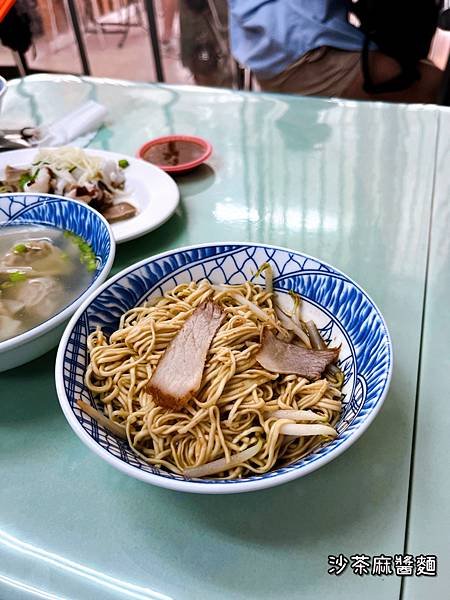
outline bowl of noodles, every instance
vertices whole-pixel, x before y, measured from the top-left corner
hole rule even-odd
[[[196,493],[232,493],[256,490],[281,484],[304,475],[331,461],[358,439],[376,416],[388,391],[392,370],[392,347],[387,326],[377,306],[355,282],[326,263],[295,251],[262,244],[244,243],[214,243],[178,249],[148,258],[122,271],[93,292],[74,315],[61,338],[55,369],[58,398],[69,424],[84,443],[106,461],[128,475],[165,488]]]

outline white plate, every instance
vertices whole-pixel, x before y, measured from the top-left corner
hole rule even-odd
[[[141,236],[157,228],[167,221],[177,208],[179,201],[179,190],[172,178],[159,168],[142,160],[128,156],[124,154],[94,149],[84,149],[87,154],[101,157],[105,159],[115,160],[126,159],[130,165],[125,169],[126,183],[124,201],[128,201],[137,207],[139,212],[136,216],[126,220],[111,224],[116,243],[128,241]],[[8,164],[14,167],[26,167],[32,163],[39,149],[24,149],[0,153],[0,179],[3,179],[4,169]]]

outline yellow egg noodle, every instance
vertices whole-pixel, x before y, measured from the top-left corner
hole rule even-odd
[[[339,419],[341,404],[342,373],[336,368],[326,370],[321,379],[311,382],[299,375],[273,373],[264,369],[256,360],[263,328],[268,328],[287,339],[292,339],[294,327],[288,328],[288,322],[296,322],[277,309],[276,294],[252,282],[231,286],[215,286],[206,281],[179,285],[157,300],[132,309],[122,316],[118,329],[108,339],[99,328],[88,337],[90,360],[85,377],[86,384],[107,418],[99,421],[124,438],[135,453],[148,463],[187,477],[217,476],[226,480],[265,473],[274,468],[296,461],[310,453],[319,445],[337,435],[334,427]],[[209,349],[200,388],[184,407],[172,410],[158,406],[146,387],[164,351],[196,308],[210,298],[226,313]],[[297,329],[302,327],[302,321],[297,317]],[[88,408],[95,418],[97,411]]]

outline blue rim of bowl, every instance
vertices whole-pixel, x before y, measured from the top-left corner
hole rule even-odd
[[[82,202],[62,196],[41,194],[36,194],[24,192],[18,192],[14,193],[4,193],[0,194],[0,198],[11,196],[27,196],[46,197],[49,203],[56,203],[62,201],[79,205],[96,215],[105,226],[110,240],[111,251],[106,261],[99,272],[97,278],[93,280],[88,288],[67,306],[48,320],[18,335],[8,339],[0,343],[0,353],[24,345],[32,339],[38,338],[59,325],[69,318],[97,287],[93,290],[91,285],[99,286],[104,283],[112,267],[115,256],[116,245],[110,225],[100,213]],[[3,229],[3,220],[0,225]]]
[[[361,437],[375,419],[383,404],[390,386],[393,369],[393,351],[391,337],[384,318],[378,306],[368,294],[351,278],[325,261],[305,253],[280,246],[254,242],[229,241],[225,242],[211,242],[181,247],[160,253],[144,259],[122,270],[92,292],[71,318],[60,340],[55,365],[55,381],[59,403],[68,422],[72,429],[83,442],[100,457],[122,472],[141,481],[164,488],[188,493],[219,494],[241,493],[260,490],[284,484],[310,473],[325,465],[339,456]],[[378,314],[385,334],[389,360],[384,386],[375,405],[368,414],[365,420],[339,445],[326,454],[311,463],[295,468],[296,463],[291,464],[292,469],[283,473],[268,472],[264,477],[258,479],[234,480],[233,485],[215,480],[185,480],[165,478],[163,475],[153,474],[130,465],[110,453],[91,437],[78,420],[71,406],[67,396],[62,375],[67,345],[73,329],[81,316],[91,303],[106,289],[120,279],[150,262],[159,260],[174,254],[213,246],[239,246],[243,248],[259,247],[293,253],[320,263],[355,286],[369,301]]]

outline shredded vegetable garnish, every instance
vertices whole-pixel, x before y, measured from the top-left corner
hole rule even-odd
[[[287,291],[289,295],[293,300],[293,308],[292,315],[298,314],[301,304],[301,296],[292,290]]]
[[[113,433],[122,439],[126,440],[127,439],[125,427],[122,426],[108,418],[103,414],[89,404],[80,399],[77,402],[77,406],[84,412],[103,426],[109,431]]]
[[[294,332],[307,348],[311,348],[311,343],[309,338],[299,325],[293,320],[292,316],[288,316],[277,304],[275,309],[277,314],[278,319],[280,320],[284,327],[290,331]]]
[[[311,341],[311,344],[314,349],[321,350],[326,348],[326,344],[322,339],[318,330],[314,322],[312,321],[308,321],[305,323],[308,333],[309,337]]]
[[[317,328],[316,324],[312,320],[305,323],[312,346],[315,349],[322,350],[328,347],[323,340]],[[344,379],[344,375],[340,369],[334,364],[330,364],[328,368],[329,371],[334,377],[339,386],[342,386]]]
[[[311,410],[298,410],[292,409],[286,410],[277,410],[269,413],[271,417],[274,417],[280,419],[288,419],[296,421],[325,421],[328,419],[323,415],[315,412]]]
[[[49,167],[56,172],[59,172],[80,170],[80,175],[77,182],[81,185],[93,179],[98,179],[102,172],[103,168],[104,160],[97,156],[89,154],[80,148],[68,147],[62,147],[57,149],[44,149],[40,150],[33,163],[35,168],[34,172],[45,166]]]
[[[265,280],[265,288],[268,293],[273,293],[273,271],[271,265],[265,261],[258,269],[255,273],[250,280],[251,282],[255,279],[264,272]]]
[[[337,433],[335,429],[329,425],[321,424],[283,424],[280,430],[282,434],[292,436],[314,436],[318,435],[323,436],[336,437]]]
[[[186,478],[199,478],[223,472],[233,468],[253,458],[259,451],[262,444],[259,443],[234,455],[228,460],[224,458],[216,460],[200,466],[185,469],[183,473]]]

